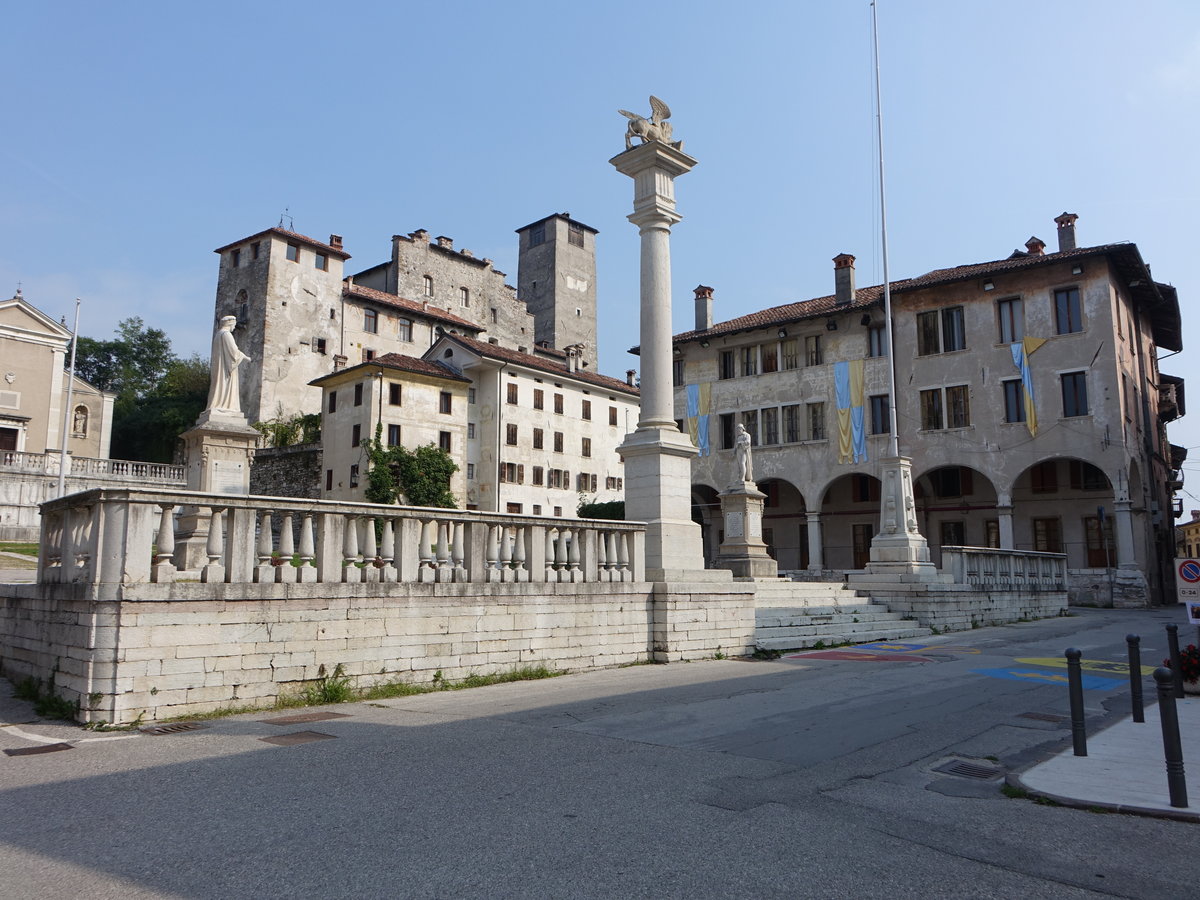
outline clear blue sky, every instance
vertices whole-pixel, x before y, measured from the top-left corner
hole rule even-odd
[[[636,229],[627,222],[633,187],[606,162],[623,148],[621,107],[645,113],[652,92],[671,104],[676,135],[700,164],[676,186],[682,215],[672,240],[676,331],[692,327],[691,288],[700,282],[715,287],[717,320],[832,291],[832,256],[855,253],[860,285],[880,281],[869,5],[866,1],[719,3],[316,3],[18,3],[6,11],[0,46],[6,95],[0,190],[0,293],[9,297],[20,281],[29,300],[52,315],[70,314],[76,295],[84,299],[81,333],[102,338],[130,314],[168,332],[179,354],[208,353],[217,263],[211,249],[276,223],[288,207],[298,231],[320,238],[341,232],[356,267],[385,260],[391,235],[424,228],[488,257],[516,281],[515,227],[562,210],[598,229],[601,370],[614,375],[635,364],[638,251]],[[1195,147],[1200,146],[1200,5],[1193,1],[1060,0],[1031,6],[998,0],[880,0],[892,275],[905,278],[938,267],[1002,258],[1035,234],[1055,248],[1054,215],[1076,211],[1080,244],[1135,240],[1158,278],[1179,287],[1187,350],[1162,368],[1186,376],[1200,348],[1195,220],[1200,210]],[[1197,449],[1184,506],[1200,508],[1200,382],[1192,380],[1192,416],[1171,426],[1172,441]]]

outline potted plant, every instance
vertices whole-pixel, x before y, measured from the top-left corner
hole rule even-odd
[[[1194,644],[1190,644],[1180,651],[1180,661],[1184,692],[1192,694],[1200,694],[1200,649]],[[1163,660],[1163,665],[1172,669],[1170,658]]]

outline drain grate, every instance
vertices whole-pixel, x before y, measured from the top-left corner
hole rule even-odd
[[[1058,724],[1067,722],[1069,717],[1061,715],[1037,712],[1027,712],[1019,714],[1019,717],[1040,721],[1049,722]]]
[[[149,735],[168,735],[188,732],[200,730],[209,726],[197,722],[180,722],[145,726],[139,729],[141,733]]]
[[[313,712],[269,719],[259,721],[265,724],[282,725],[304,724],[314,722],[346,717],[351,717],[347,714],[328,712]]]
[[[303,731],[294,733],[262,738],[261,741],[282,746],[288,746],[329,739],[334,739],[335,736],[318,732],[310,731]]]
[[[1004,773],[1003,769],[993,765],[962,759],[954,759],[934,768],[933,771],[951,775],[979,780],[989,780],[1001,777]]]
[[[9,756],[16,756],[33,755],[49,753],[73,749],[72,745],[68,743],[53,743],[18,749],[5,749],[4,753]]]

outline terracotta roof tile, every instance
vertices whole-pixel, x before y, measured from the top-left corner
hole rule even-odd
[[[344,260],[352,257],[344,249],[336,248],[329,244],[305,235],[277,227],[273,227],[243,238],[216,249],[214,252],[219,253],[268,234],[275,234],[291,240],[295,240],[323,250],[329,254],[336,256]]]
[[[564,363],[560,364],[555,361],[455,334],[446,334],[445,338],[456,342],[483,357],[513,363],[546,372],[557,377],[568,378],[592,384],[607,390],[617,391],[634,396],[640,396],[638,388],[628,384],[624,381],[582,369],[570,372]]]
[[[424,302],[418,302],[406,299],[399,296],[356,284],[344,284],[343,295],[391,307],[470,329],[476,333],[484,330],[482,326]]]
[[[366,369],[378,368],[401,371],[454,381],[470,383],[470,379],[454,371],[438,362],[395,353],[388,353],[377,357],[373,360],[339,370],[320,377],[309,382],[310,385],[320,385],[331,379]]]

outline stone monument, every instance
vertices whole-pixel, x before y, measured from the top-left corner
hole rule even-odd
[[[250,470],[260,435],[248,422],[241,408],[238,368],[249,357],[238,348],[232,332],[237,323],[234,316],[226,316],[220,320],[212,343],[210,387],[207,406],[191,429],[180,435],[184,443],[186,488],[190,491],[244,496],[249,494]],[[207,519],[196,506],[187,506],[180,515],[180,536],[176,546],[175,565],[181,569],[194,569],[206,563],[205,546],[208,532]]]
[[[652,97],[653,112],[649,120],[620,110],[631,121],[626,136],[627,150],[609,161],[620,173],[634,179],[634,212],[627,218],[639,228],[641,240],[640,310],[641,411],[637,429],[628,436],[618,450],[625,462],[626,517],[647,523],[645,555],[648,582],[712,580],[716,570],[705,572],[700,527],[691,519],[691,460],[697,453],[689,438],[676,428],[673,411],[670,245],[670,228],[683,218],[675,209],[674,178],[691,171],[697,161],[680,150],[681,143],[668,143],[671,133],[663,128],[670,112],[666,105]],[[641,137],[641,145],[632,148],[631,136]]]
[[[724,531],[715,565],[730,570],[738,580],[762,578],[773,579],[778,576],[777,562],[770,557],[762,538],[762,509],[766,495],[756,489],[753,477],[753,459],[750,435],[739,422],[735,442],[734,472],[728,489],[720,493]]]

